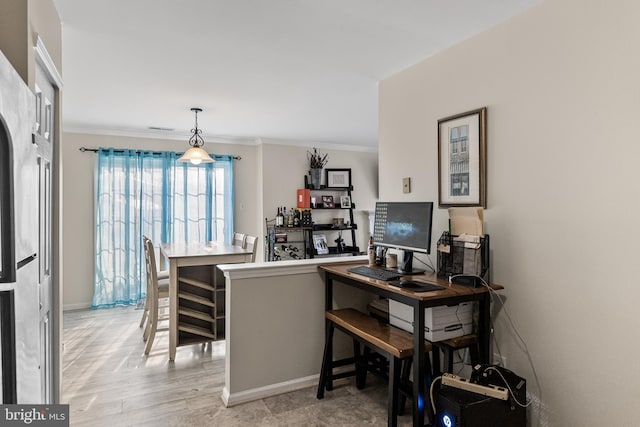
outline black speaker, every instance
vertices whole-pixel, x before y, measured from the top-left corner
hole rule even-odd
[[[471,382],[484,385],[493,385],[511,389],[508,400],[502,400],[451,386],[441,386],[435,391],[434,400],[436,411],[434,423],[438,427],[526,427],[526,384],[525,380],[502,368],[490,366],[478,366],[472,377]]]

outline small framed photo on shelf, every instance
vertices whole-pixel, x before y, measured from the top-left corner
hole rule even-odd
[[[342,195],[344,196],[340,196],[340,207],[343,208],[351,208],[351,199],[349,195]]]
[[[334,200],[332,195],[323,195],[322,198],[323,205],[321,206],[324,208],[334,208]]]
[[[314,247],[316,250],[317,254],[321,255],[330,253],[329,252],[329,248],[328,248],[326,236],[323,234],[315,235],[314,233],[313,238]]]
[[[327,188],[351,188],[351,171],[350,167],[345,169],[325,169],[326,173],[326,180],[325,180]]]

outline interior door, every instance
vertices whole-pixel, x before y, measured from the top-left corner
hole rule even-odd
[[[41,350],[40,363],[42,387],[42,402],[52,402],[52,369],[53,331],[55,330],[52,326],[53,302],[52,258],[51,254],[52,246],[52,167],[53,147],[55,136],[55,120],[56,91],[52,83],[48,80],[47,75],[38,63],[36,73],[36,120],[34,132],[34,142],[37,146],[38,160],[39,204],[39,277],[40,325],[40,346]]]

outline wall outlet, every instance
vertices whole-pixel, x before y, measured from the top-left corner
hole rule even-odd
[[[493,353],[493,364],[498,365],[504,368],[507,368],[507,360],[506,356],[499,356],[501,355],[497,353]]]
[[[402,185],[403,193],[410,193],[411,191],[411,178],[409,177],[407,177],[402,179]]]

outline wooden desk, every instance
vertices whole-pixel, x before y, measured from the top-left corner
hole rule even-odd
[[[251,260],[252,252],[237,246],[216,242],[206,243],[172,244],[161,245],[161,254],[169,263],[169,276],[170,280],[169,295],[170,299],[169,312],[169,359],[174,361],[177,346],[222,339],[224,335],[224,283],[216,283],[215,265],[221,264],[247,262]]]
[[[443,290],[427,292],[415,292],[390,285],[389,282],[373,279],[346,271],[357,264],[348,264],[324,265],[319,266],[319,270],[324,273],[325,285],[325,310],[333,310],[333,287],[334,281],[355,287],[412,306],[414,310],[414,331],[424,331],[425,323],[424,313],[425,308],[444,305],[452,305],[467,301],[479,301],[479,313],[477,329],[479,344],[479,363],[490,363],[490,297],[489,290],[485,287],[473,288],[454,284],[450,285],[446,279],[438,278],[435,273],[413,276],[413,279],[444,286]],[[418,397],[413,399],[413,426],[424,426],[426,408],[430,411],[428,393],[424,379],[426,375],[425,368],[424,333],[413,333],[414,343],[413,380],[413,395]],[[503,289],[501,285],[490,285],[495,290]],[[325,319],[326,331],[329,326],[329,321]],[[329,352],[332,356],[332,347]]]

